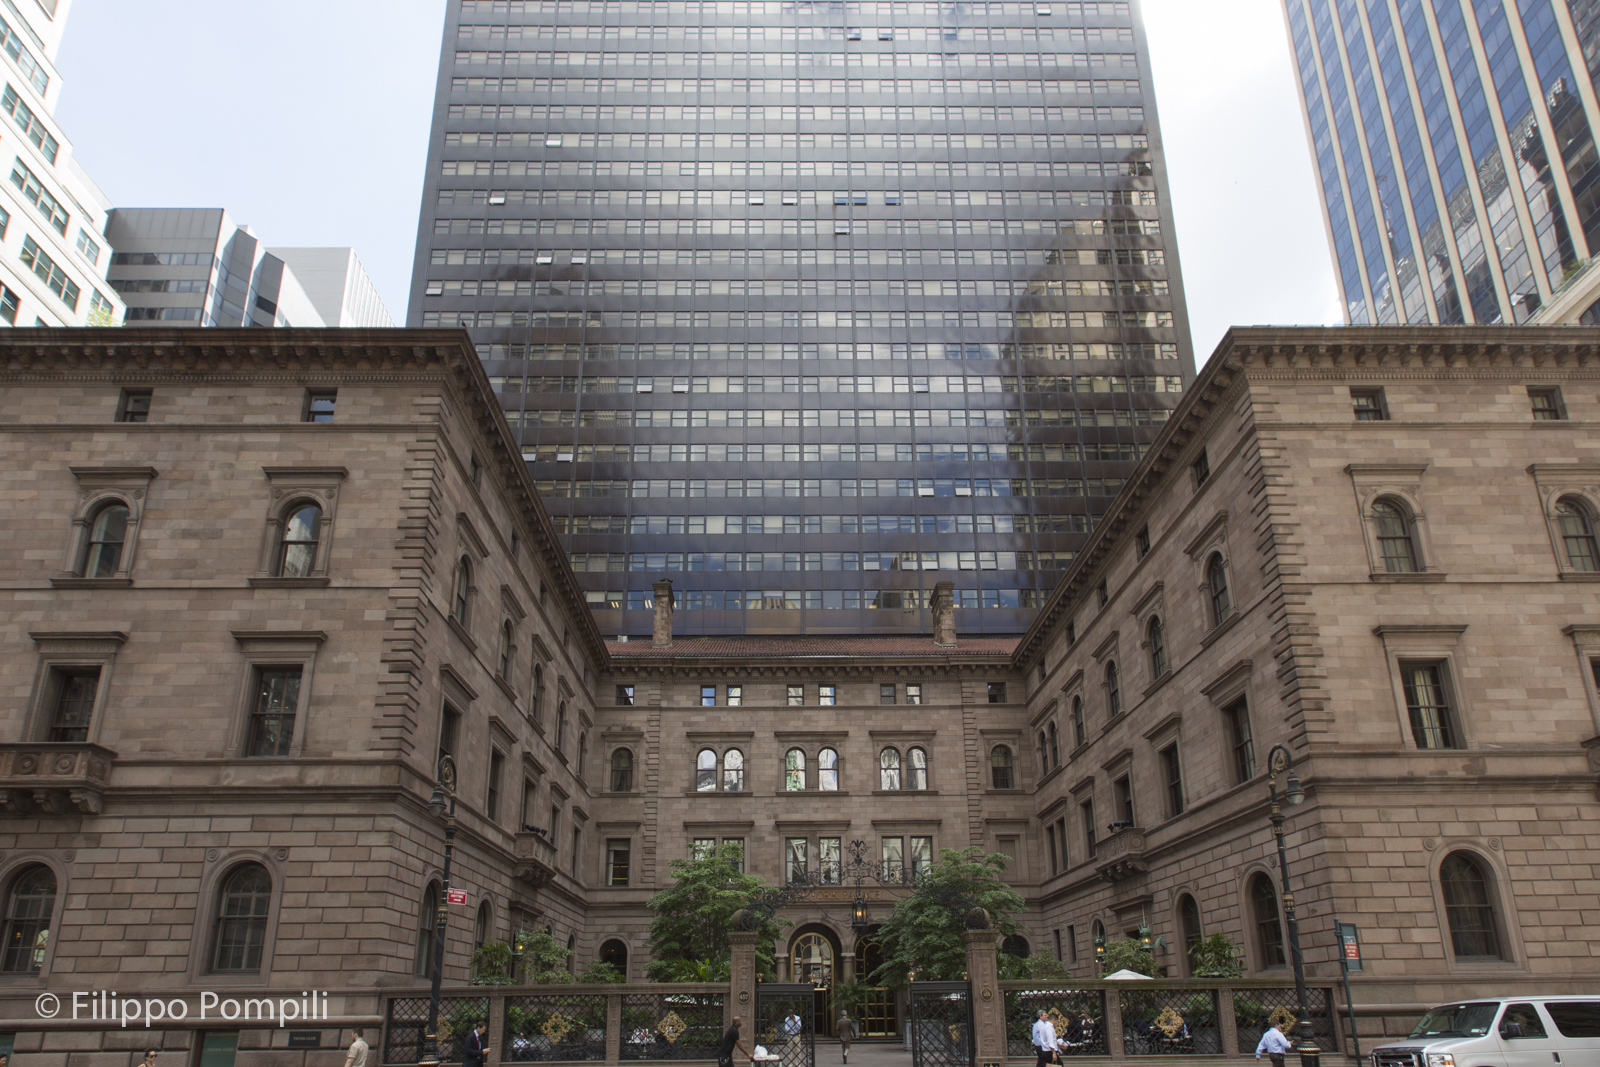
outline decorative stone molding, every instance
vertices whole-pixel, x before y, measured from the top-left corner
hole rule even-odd
[[[349,471],[342,467],[263,467],[269,486],[265,526],[255,575],[248,580],[252,585],[266,587],[327,585],[329,577],[329,566],[335,529],[339,491]],[[303,577],[286,577],[274,574],[274,564],[290,509],[300,501],[315,504],[321,511],[315,557],[309,574]]]
[[[1587,511],[1593,528],[1600,513],[1600,464],[1533,464],[1526,469],[1534,481],[1558,573],[1563,581],[1600,581],[1600,572],[1578,570],[1572,566],[1556,512],[1557,504],[1565,498],[1576,498],[1576,502]]]
[[[1445,577],[1436,564],[1429,535],[1427,517],[1423,503],[1422,482],[1428,467],[1426,463],[1400,464],[1352,464],[1345,467],[1345,472],[1350,476],[1369,563],[1369,575],[1373,581],[1440,581]],[[1374,505],[1381,500],[1388,500],[1405,511],[1418,569],[1414,572],[1391,573],[1386,570],[1379,542]]]
[[[88,743],[43,742],[39,743],[0,743],[0,808],[9,813],[24,814],[60,815],[75,811],[80,814],[97,815],[102,811],[102,800],[117,753],[100,745]]]
[[[79,492],[74,508],[71,535],[68,539],[61,570],[51,580],[56,587],[131,585],[131,573],[137,550],[143,514],[148,500],[150,484],[158,475],[155,468],[136,466],[71,466],[70,470],[78,482]],[[103,507],[118,502],[128,508],[129,516],[120,556],[114,575],[95,578],[84,578],[83,569],[93,520]]]

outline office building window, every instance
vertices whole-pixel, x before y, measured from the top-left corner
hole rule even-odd
[[[631,850],[631,839],[608,839],[606,845],[606,885],[614,887],[625,887],[629,885]]]

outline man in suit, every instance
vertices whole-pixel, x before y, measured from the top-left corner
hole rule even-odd
[[[463,1046],[463,1054],[462,1067],[484,1067],[486,1055],[489,1050],[486,1033],[488,1025],[483,1021],[479,1021],[468,1035]]]

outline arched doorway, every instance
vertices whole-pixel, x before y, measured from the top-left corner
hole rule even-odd
[[[896,1014],[896,999],[888,989],[883,987],[869,987],[856,1011],[856,1021],[861,1038],[892,1037],[899,1033]],[[884,963],[883,951],[876,938],[879,927],[874,926],[857,940],[855,951],[856,976],[862,983],[870,982],[872,974]]]
[[[833,991],[838,979],[839,946],[835,935],[824,927],[811,926],[801,928],[792,939],[789,952],[791,982],[810,984],[815,991],[814,1018],[815,1033],[819,1036],[833,1036],[835,1032],[833,1000]]]

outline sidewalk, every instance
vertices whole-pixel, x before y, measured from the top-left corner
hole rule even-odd
[[[1194,1056],[1131,1057],[1121,1061],[1114,1061],[1109,1057],[1072,1057],[1067,1061],[1068,1067],[1109,1067],[1114,1063],[1127,1067],[1159,1063],[1170,1065],[1178,1061],[1198,1067],[1265,1067],[1265,1059],[1258,1065],[1249,1054],[1238,1057]],[[911,1067],[911,1054],[898,1042],[857,1042],[852,1043],[848,1067]],[[841,1047],[835,1039],[819,1038],[815,1046],[816,1067],[843,1067]],[[1322,1057],[1323,1067],[1348,1067],[1355,1062],[1347,1054],[1329,1053]],[[1011,1057],[1006,1067],[1033,1067],[1034,1057],[1021,1058]]]

